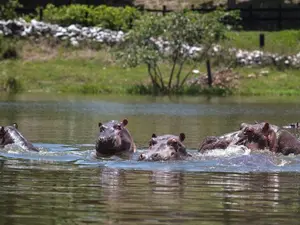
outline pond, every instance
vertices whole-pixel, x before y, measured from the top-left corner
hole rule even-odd
[[[300,215],[300,156],[284,156],[262,151],[251,152],[246,149],[231,148],[225,151],[216,150],[204,155],[198,153],[197,159],[173,162],[141,162],[113,157],[101,160],[95,160],[90,157],[93,152],[98,130],[98,122],[105,122],[112,119],[120,120],[128,118],[128,127],[138,147],[137,155],[145,149],[152,134],[178,134],[183,131],[186,136],[185,144],[190,152],[195,153],[200,142],[208,135],[219,135],[236,130],[242,122],[266,121],[280,126],[299,121],[300,107],[296,98],[232,97],[228,98],[206,97],[157,97],[125,96],[84,96],[29,93],[20,95],[0,95],[0,125],[7,125],[17,122],[23,135],[42,151],[38,153],[25,152],[15,148],[5,148],[0,151],[0,224],[133,224],[299,224]],[[297,131],[293,131],[294,135],[299,135]]]

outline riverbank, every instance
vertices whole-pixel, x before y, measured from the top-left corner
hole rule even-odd
[[[75,47],[65,42],[56,41],[51,39],[25,40],[16,42],[19,57],[16,59],[9,59],[0,61],[0,68],[1,72],[0,81],[0,89],[3,91],[26,92],[74,93],[91,94],[107,93],[120,94],[137,94],[141,90],[135,87],[142,84],[146,86],[150,83],[146,68],[142,66],[135,68],[124,68],[109,52],[109,48],[99,44],[86,44],[83,46]],[[238,84],[236,89],[230,90],[230,94],[247,96],[256,95],[300,95],[300,72],[296,69],[288,69],[280,70],[275,67],[244,67],[238,66],[232,69],[238,74]],[[242,39],[246,40],[245,47],[249,49],[255,49],[256,43],[249,41],[254,39],[258,36],[258,32],[251,32],[251,38],[245,39],[249,32],[240,32],[240,36],[235,33],[230,34],[236,38],[225,43],[229,46],[237,42],[242,43]],[[283,37],[282,32],[272,32],[273,44],[268,46],[285,53],[295,53],[299,50],[297,45],[292,50],[292,44],[287,44],[290,48],[282,46],[282,42],[274,42]],[[192,76],[195,78],[206,71],[205,66],[201,64],[198,69],[200,73],[196,73]],[[286,43],[296,43],[297,35],[290,35]],[[212,72],[215,72],[219,68],[213,65]],[[186,92],[192,94],[198,94],[202,92]],[[222,94],[222,92],[212,92],[215,94]]]

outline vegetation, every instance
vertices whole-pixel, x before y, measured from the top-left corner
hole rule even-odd
[[[46,21],[68,25],[74,23],[90,26],[98,25],[110,29],[121,29],[129,31],[125,42],[115,48],[115,56],[109,53],[110,47],[91,43],[81,43],[79,47],[72,47],[69,43],[52,39],[36,40],[23,40],[0,38],[0,89],[12,92],[31,91],[93,93],[146,94],[182,94],[197,95],[201,94],[218,95],[300,95],[298,84],[299,71],[282,67],[280,71],[274,68],[264,68],[269,71],[266,75],[260,76],[262,67],[250,68],[234,67],[232,74],[238,74],[234,81],[218,77],[212,88],[205,86],[206,70],[202,60],[211,58],[213,77],[217,78],[216,72],[221,67],[225,68],[229,65],[234,66],[234,59],[228,57],[226,51],[217,57],[211,57],[212,44],[219,42],[223,46],[227,48],[235,47],[245,49],[254,50],[258,49],[258,32],[229,31],[223,23],[231,20],[236,29],[238,19],[235,11],[229,14],[221,11],[203,15],[186,11],[184,12],[170,13],[163,17],[151,14],[141,15],[134,7],[116,8],[104,6],[94,7],[74,4],[69,6],[55,7],[49,4],[43,13]],[[266,44],[264,50],[284,55],[300,53],[300,31],[295,31],[265,32]],[[19,7],[16,0],[10,0],[1,11],[6,19],[15,17],[14,11],[15,7]],[[189,57],[188,49],[181,46],[202,46],[204,53]],[[199,70],[203,75],[199,80],[203,83],[194,85],[189,79],[198,79],[200,74],[192,73],[194,69]],[[161,44],[160,48],[155,42],[159,40]],[[125,67],[120,63],[119,58],[124,63]]]
[[[44,10],[44,20],[48,22],[60,24],[62,25],[79,24],[87,26],[99,26],[107,29],[116,30],[122,30],[127,31],[131,26],[132,21],[136,19],[140,18],[140,12],[136,8],[127,6],[123,8],[124,7],[112,7],[104,5],[96,6],[91,6],[80,4],[74,4],[57,7],[49,3]]]
[[[24,40],[16,42],[19,58],[15,59],[6,59],[0,61],[0,90],[4,90],[12,92],[50,92],[54,93],[58,92],[92,94],[97,94],[101,93],[106,94],[112,93],[117,94],[150,94],[151,82],[147,73],[147,68],[143,65],[132,68],[123,68],[113,56],[108,53],[108,49],[104,46],[85,45],[78,48],[71,47],[65,43],[59,43],[52,40],[46,40],[44,39],[39,41],[35,40]],[[201,94],[218,95],[270,95],[274,96],[285,95],[289,95],[300,96],[300,71],[290,69],[279,71],[274,68],[253,68],[237,67],[232,70],[239,75],[238,84],[236,87],[229,90],[216,87],[212,88],[185,85],[180,94],[197,95]],[[196,68],[205,76],[205,65],[201,64]],[[162,65],[161,70],[164,72],[168,71],[169,65]],[[197,78],[200,74],[192,74],[190,78]],[[216,71],[217,67],[212,67],[213,75]],[[264,74],[263,71],[269,71]]]
[[[209,56],[212,46],[224,37],[225,28],[224,24],[219,21],[223,14],[220,10],[213,13],[207,14],[201,14],[190,12],[182,12],[170,13],[164,16],[145,15],[142,20],[136,21],[133,28],[126,37],[125,42],[121,43],[118,49],[121,53],[117,55],[125,61],[125,65],[133,67],[143,64],[146,65],[147,70],[152,86],[153,93],[161,93],[168,94],[181,92],[187,80],[192,72],[201,61]],[[192,46],[201,46],[202,50],[192,54],[190,47]],[[164,71],[161,68],[162,65],[170,65],[170,68]]]
[[[5,20],[17,18],[17,14],[15,10],[17,8],[22,7],[18,0],[9,0],[4,4],[0,3],[0,18]]]

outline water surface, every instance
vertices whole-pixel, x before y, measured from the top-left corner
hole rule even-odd
[[[252,152],[243,148],[232,148],[225,151],[215,150],[203,156],[195,151],[203,138],[209,135],[218,135],[238,129],[241,122],[265,121],[280,125],[298,121],[300,109],[297,99],[287,98],[208,98],[202,97],[184,98],[125,96],[73,96],[38,94],[34,93],[25,95],[0,96],[0,125],[8,125],[17,122],[23,135],[41,149],[40,153],[25,152],[13,146],[0,151],[0,224],[227,224],[298,224],[300,203],[299,193],[300,179],[300,156],[282,156],[262,151]],[[131,160],[115,157],[95,161],[91,156],[98,130],[98,121],[104,122],[113,119],[121,120],[126,117],[129,122],[128,127],[138,147],[138,151]],[[162,134],[168,133],[177,134],[183,131],[186,135],[185,145],[194,156],[192,160],[176,162],[137,162],[135,157],[146,148],[151,133]],[[299,131],[292,131],[297,137]]]

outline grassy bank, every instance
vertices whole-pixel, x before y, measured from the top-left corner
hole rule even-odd
[[[23,92],[38,92],[92,93],[96,94],[101,93],[106,93],[125,94],[135,89],[136,85],[149,83],[149,79],[147,75],[147,70],[143,66],[131,69],[122,67],[109,53],[107,48],[102,46],[86,45],[81,48],[75,48],[63,43],[58,43],[52,40],[30,41],[22,41],[17,43],[19,58],[15,59],[0,60],[0,91],[9,90]],[[248,68],[238,67],[233,69],[239,73],[239,84],[237,89],[232,91],[234,95],[300,95],[300,72],[297,70],[291,70],[279,71],[274,68]],[[293,54],[300,52],[299,39],[299,31],[284,31],[280,32],[266,33],[266,50],[283,54]],[[223,42],[224,45],[230,47],[238,47],[246,49],[257,49],[258,37],[259,32],[231,32],[227,34],[229,39]],[[199,66],[200,71],[205,72],[205,66]],[[259,75],[262,70],[269,71],[264,75]],[[212,67],[213,72],[217,70],[217,67]]]
[[[265,36],[265,47],[261,50],[280,54],[284,55],[295,54],[300,53],[300,30],[283,30],[285,31],[268,32],[246,31],[231,31],[226,33],[227,39],[221,44],[228,47],[233,47],[250,50],[255,50],[259,49],[259,36],[262,32]]]

